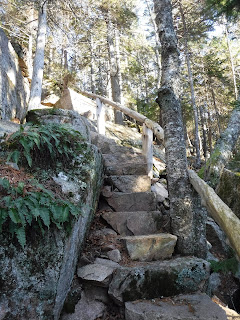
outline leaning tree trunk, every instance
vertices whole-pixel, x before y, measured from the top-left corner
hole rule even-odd
[[[187,170],[187,160],[182,118],[180,99],[180,62],[176,36],[174,31],[172,17],[172,9],[170,0],[154,0],[154,7],[156,14],[156,21],[162,47],[161,58],[162,56],[162,71],[161,88],[158,95],[158,102],[162,111],[162,115],[165,135],[166,159],[167,168],[168,186],[170,201],[170,211],[172,232],[178,237],[177,246],[177,251],[184,255],[194,255],[205,258],[207,249],[206,244],[206,232],[205,228],[206,222],[206,211],[202,208],[199,196],[193,189],[190,183]]]
[[[43,76],[44,62],[44,54],[46,38],[47,26],[47,11],[46,13],[47,6],[47,2],[45,1],[39,11],[38,30],[36,47],[36,51],[34,59],[33,72],[31,86],[29,103],[28,110],[31,110],[40,106],[41,101],[42,85]]]
[[[238,103],[237,107],[233,111],[226,129],[221,135],[216,144],[210,158],[205,166],[201,169],[200,174],[204,179],[206,181],[212,186],[210,187],[216,188],[219,182],[222,171],[232,156],[232,154],[240,134],[240,104]]]

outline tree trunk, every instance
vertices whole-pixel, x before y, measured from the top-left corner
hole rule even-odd
[[[91,63],[91,75],[90,73],[91,77],[91,89],[92,93],[95,93],[96,92],[95,79],[95,68],[94,49],[94,45],[93,36],[91,32],[90,34],[90,47]]]
[[[236,81],[236,76],[234,64],[233,58],[232,51],[229,38],[229,34],[228,30],[227,21],[225,24],[225,31],[227,42],[227,46],[228,48],[230,61],[232,74],[233,78],[234,89],[236,101],[238,98],[238,93]]]
[[[203,152],[205,160],[207,157],[207,141],[206,130],[207,132],[206,127],[206,122],[205,111],[203,106],[200,106],[200,115],[202,131],[203,143],[202,142],[203,148]]]
[[[108,48],[110,67],[110,76],[112,93],[112,97],[113,101],[118,103],[121,104],[121,100],[122,92],[121,87],[120,70],[120,66],[118,65],[116,48],[114,44],[115,31],[115,27],[109,18],[108,22],[107,23],[108,34],[107,36]],[[120,112],[116,110],[115,113],[115,123],[119,124],[123,124],[123,114]]]
[[[195,134],[195,138],[196,158],[196,167],[200,167],[201,163],[200,152],[200,147],[198,119],[198,115],[196,103],[194,87],[193,82],[192,70],[191,69],[190,54],[188,44],[188,33],[186,24],[185,17],[182,6],[181,1],[178,2],[182,21],[183,25],[183,30],[184,30],[183,34],[184,44],[184,49],[187,65],[189,82],[190,86],[191,96],[191,102],[194,114]]]
[[[178,237],[177,246],[177,251],[184,255],[194,255],[205,258],[207,249],[206,242],[206,211],[201,207],[200,199],[197,194],[193,189],[190,183],[187,170],[187,161],[180,100],[180,65],[179,52],[177,46],[177,41],[173,26],[171,0],[154,0],[154,6],[156,14],[156,21],[162,48],[161,56],[162,58],[162,71],[161,88],[158,95],[158,102],[161,108],[164,127],[168,184],[169,195],[170,199],[170,211],[172,232]]]
[[[224,132],[222,133],[215,146],[210,158],[207,162],[206,166],[201,169],[200,174],[205,179],[203,180],[208,181],[212,188],[216,188],[219,182],[222,171],[225,166],[228,162],[231,157],[236,144],[240,134],[240,105],[238,105],[233,111],[229,121],[228,126]]]
[[[32,80],[31,85],[30,96],[28,110],[31,110],[39,107],[41,103],[42,82],[43,78],[44,60],[44,54],[46,38],[47,26],[47,4],[48,3],[44,2],[39,11],[38,32],[37,36],[36,51],[34,59],[33,72]]]
[[[159,49],[160,51],[160,45],[161,47],[159,36],[157,30],[157,26],[154,18],[154,14],[152,10],[150,5],[149,0],[145,0],[146,2],[150,17],[153,27],[154,31],[154,35],[156,44],[155,48],[154,52],[155,51],[157,66],[157,88],[161,87],[160,86],[161,78],[161,61],[160,54]]]

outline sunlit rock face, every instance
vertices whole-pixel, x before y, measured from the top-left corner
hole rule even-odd
[[[26,112],[29,95],[29,83],[27,78],[23,76],[22,71],[19,64],[19,59],[17,55],[10,42],[5,34],[1,28],[0,31],[0,93],[0,119],[5,120],[10,120],[16,118],[22,120]]]

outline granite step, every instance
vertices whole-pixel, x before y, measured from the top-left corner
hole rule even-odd
[[[158,233],[165,228],[168,221],[166,217],[159,211],[136,211],[134,212],[105,212],[102,214],[102,218],[120,235],[124,236],[141,235],[153,234]]]
[[[151,190],[151,178],[146,175],[113,175],[106,178],[105,179],[105,184],[112,186],[112,190],[116,189],[120,192],[128,193],[135,192],[150,192]]]
[[[157,209],[157,201],[155,193],[151,192],[143,192],[131,193],[113,192],[111,197],[105,198],[108,204],[114,211],[118,212],[123,211],[123,212],[142,211],[156,211]]]
[[[131,236],[123,237],[119,238],[125,243],[126,248],[131,260],[144,261],[149,261],[162,260],[171,258],[178,238],[174,235],[166,233],[160,233],[158,234],[149,235]]]
[[[133,301],[141,299],[151,299],[174,296],[180,294],[186,294],[206,291],[210,274],[210,263],[200,258],[192,257],[180,257],[169,260],[150,262],[138,262],[132,268],[131,266],[121,267],[115,270],[112,280],[110,283],[108,293],[117,305],[123,305],[124,302]]]

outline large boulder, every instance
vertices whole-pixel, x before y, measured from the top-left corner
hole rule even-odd
[[[30,90],[29,89],[29,83],[27,79],[23,77],[21,67],[20,69],[19,61],[18,57],[15,51],[7,37],[2,29],[0,29],[0,57],[1,55],[0,64],[0,108],[1,112],[0,117],[3,120],[10,120],[16,118],[22,121],[25,116],[27,108],[27,104],[29,97]]]
[[[73,194],[73,202],[79,209],[79,215],[72,220],[72,226],[71,230],[60,230],[52,226],[45,232],[43,237],[40,232],[36,232],[31,227],[27,232],[27,242],[24,251],[16,241],[3,232],[0,235],[0,319],[43,320],[58,320],[66,297],[70,288],[72,280],[74,276],[78,258],[82,248],[86,234],[95,211],[99,196],[102,183],[103,164],[101,155],[96,147],[88,143],[87,151],[85,151],[75,159],[74,166],[69,163],[69,169],[56,168],[55,179],[63,193]],[[55,177],[50,174],[49,179]]]
[[[79,131],[84,139],[85,139],[90,142],[91,140],[90,133],[90,129],[88,120],[84,117],[80,116],[77,112],[74,111],[52,108],[49,109],[37,109],[29,111],[26,118],[28,122],[30,122],[36,124],[50,123],[69,124],[74,128],[72,129]]]

